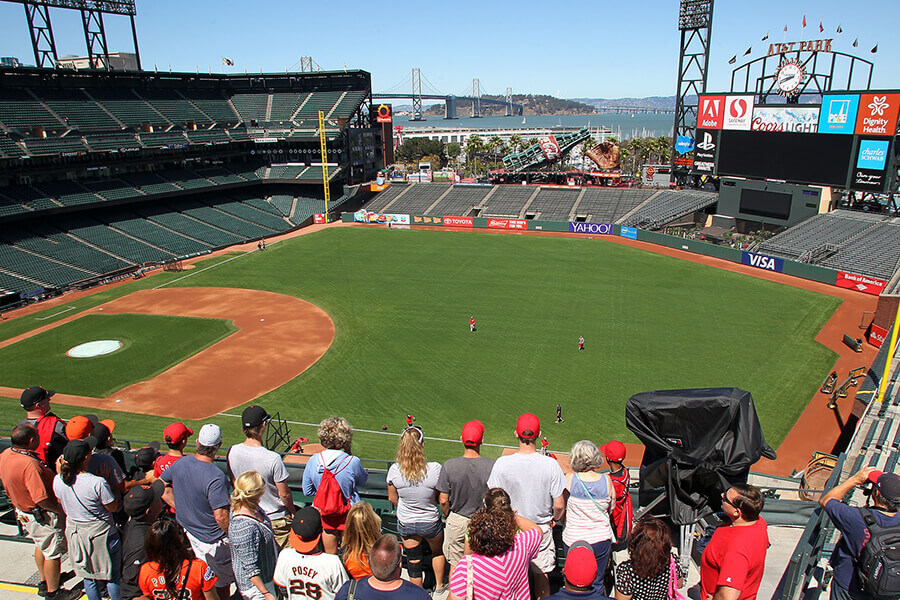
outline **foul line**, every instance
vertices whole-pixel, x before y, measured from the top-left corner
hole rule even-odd
[[[42,321],[42,320],[46,320],[65,313],[76,309],[76,307],[74,306],[69,306],[68,308],[52,315],[47,316],[43,317],[35,317],[34,321],[35,320]]]
[[[253,253],[253,251],[249,252],[244,252],[215,264],[199,270],[191,272],[183,276],[157,286],[151,289],[155,290],[159,289],[192,276],[217,267],[237,259]],[[272,243],[272,245],[278,243],[277,241]],[[255,251],[259,253],[259,250]]]
[[[403,433],[362,429],[354,427],[352,431],[399,437]],[[424,439],[435,441],[454,443],[461,443],[459,439],[450,439],[426,436],[425,435]],[[320,423],[312,423],[287,420],[282,420],[286,423],[314,427],[318,427]],[[514,448],[513,446],[487,443],[481,445],[502,448]],[[220,416],[240,418],[240,415],[228,413],[219,413]],[[563,452],[558,452],[561,454],[568,454]]]

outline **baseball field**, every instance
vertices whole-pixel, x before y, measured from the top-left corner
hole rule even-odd
[[[406,415],[413,413],[429,438],[457,439],[461,423],[477,417],[486,424],[486,443],[512,445],[515,417],[526,410],[540,415],[552,449],[566,450],[579,439],[636,441],[624,424],[624,402],[635,393],[659,389],[736,386],[752,392],[768,442],[777,449],[835,362],[836,354],[814,339],[842,301],[836,297],[599,239],[339,227],[274,243],[264,252],[233,253],[200,261],[184,273],[163,273],[77,298],[0,324],[0,386],[11,392],[36,383],[68,396],[53,405],[63,418],[90,411],[117,420],[117,437],[145,440],[159,439],[163,427],[176,416],[195,426],[211,420],[222,425],[229,443],[240,441],[239,414],[254,396],[240,398],[241,390],[264,390],[254,402],[292,422],[292,435],[315,437],[313,424],[332,414],[346,416],[357,430],[353,451],[369,458],[391,458]],[[120,351],[92,358],[69,358],[65,353],[76,344],[105,338],[123,341]],[[1,420],[10,426],[22,417],[16,398],[0,400]],[[458,453],[458,445],[436,441],[425,446],[430,459],[443,459]],[[180,368],[182,377],[148,388],[140,382],[157,381]],[[565,423],[553,424],[556,403],[563,405]],[[228,346],[232,353],[211,363],[212,352]],[[578,336],[585,337],[585,351],[578,352]],[[478,331],[468,331],[472,315]]]

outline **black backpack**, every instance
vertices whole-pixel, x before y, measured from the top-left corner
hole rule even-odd
[[[862,548],[857,563],[856,570],[858,578],[862,587],[865,592],[876,598],[894,600],[900,598],[900,525],[885,527],[878,524],[869,508],[859,508],[869,533],[869,538]]]

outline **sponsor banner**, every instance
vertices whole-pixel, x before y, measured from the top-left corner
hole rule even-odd
[[[443,216],[443,226],[464,227],[473,227],[473,217],[451,216]]]
[[[884,170],[885,168],[888,155],[889,141],[885,140],[868,140],[862,139],[860,142],[856,167],[862,169]]]
[[[637,229],[630,227],[622,226],[620,229],[620,236],[626,238],[630,239],[637,240]]]
[[[777,272],[783,272],[783,267],[784,263],[783,259],[771,257],[765,255],[746,252],[742,252],[742,264],[765,270]]]
[[[694,157],[694,171],[699,173],[712,174],[715,170],[716,151],[718,146],[719,138],[719,131],[715,130],[703,131],[705,130],[698,130],[697,135],[698,142],[695,148]]]
[[[376,123],[392,123],[392,105],[384,104],[380,104],[376,110]]]
[[[385,214],[386,221],[393,224],[408,225],[410,224],[410,216],[406,214]]]
[[[758,106],[754,108],[751,124],[751,130],[758,131],[770,131],[804,133],[816,133],[818,129],[820,107],[804,107],[800,106],[780,107],[764,107]]]
[[[689,136],[678,135],[676,139],[675,150],[678,154],[685,154],[689,152],[694,149],[694,140]]]
[[[856,134],[869,135],[892,136],[896,133],[897,120],[900,107],[900,94],[862,94],[859,98],[859,105],[855,130]]]
[[[539,139],[539,143],[540,147],[545,157],[548,161],[553,161],[557,159],[561,156],[561,152],[560,147],[553,135]]]
[[[386,223],[410,225],[410,216],[403,214],[386,214],[363,210],[360,210],[354,213],[354,222],[388,224]],[[323,221],[324,223],[324,214]]]
[[[854,134],[859,102],[859,95],[831,95],[823,97],[818,128],[818,133],[841,134]]]
[[[837,277],[836,286],[848,289],[855,289],[862,292],[874,295],[880,295],[887,282],[881,280],[861,275],[839,271]]]
[[[488,218],[487,223],[487,227],[491,228],[512,229],[523,230],[527,229],[527,220],[523,219],[492,218]]]
[[[601,223],[573,222],[569,222],[569,231],[573,233],[584,233],[602,235],[611,235],[613,232],[613,227],[611,224]]]
[[[443,217],[437,216],[412,216],[412,224],[421,225],[426,225],[443,226]]]
[[[867,336],[867,341],[872,345],[878,348],[880,348],[886,340],[889,332],[885,329],[872,323],[869,328]]]
[[[705,129],[721,129],[723,125],[723,116],[725,100],[725,96],[700,96],[698,108],[698,128]]]
[[[885,171],[862,169],[853,169],[849,188],[853,190],[860,190],[878,192],[884,191],[885,183]]]
[[[674,165],[682,166],[686,166],[690,167],[694,165],[694,159],[690,157],[680,157],[676,156],[673,160]]]
[[[317,213],[313,215],[314,217],[314,223],[317,224],[321,224],[326,222],[325,219],[325,215],[322,213]]]
[[[742,96],[730,96],[726,98],[724,112],[723,129],[734,130],[750,130],[751,126],[751,117],[753,113],[754,95],[744,95]]]

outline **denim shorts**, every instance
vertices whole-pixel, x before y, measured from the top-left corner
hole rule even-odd
[[[418,535],[426,539],[433,539],[439,536],[443,530],[443,522],[439,519],[433,522],[412,523],[406,524],[398,521],[398,533],[401,538],[409,538],[415,535]]]

